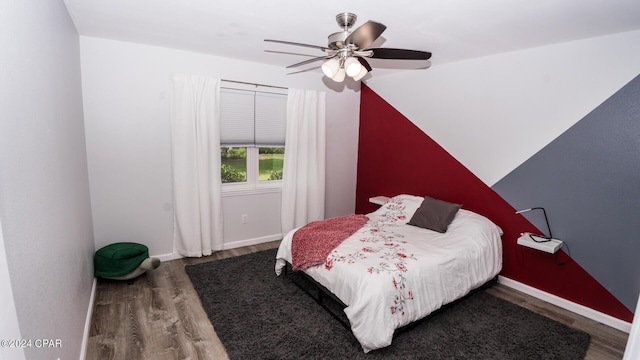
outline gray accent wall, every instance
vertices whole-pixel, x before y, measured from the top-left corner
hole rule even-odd
[[[538,206],[544,207],[547,213],[553,236],[566,242],[564,251],[606,288],[631,311],[634,311],[640,290],[640,175],[640,76],[637,76],[576,124],[491,187],[517,210]],[[544,233],[548,233],[541,210],[522,214]],[[527,141],[527,134],[522,133],[522,141]]]

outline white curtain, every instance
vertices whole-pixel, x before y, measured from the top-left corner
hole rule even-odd
[[[311,90],[289,89],[287,102],[286,147],[283,170],[281,220],[283,234],[314,220],[324,219],[325,178],[325,93]]]
[[[174,250],[184,256],[195,257],[211,255],[212,251],[222,249],[223,239],[223,227],[220,165],[219,102],[220,80],[208,77],[189,75],[175,75],[172,80],[172,101],[171,124],[174,217]]]

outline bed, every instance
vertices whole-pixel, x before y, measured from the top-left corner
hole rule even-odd
[[[408,195],[399,195],[392,198],[377,210],[367,215],[368,221],[334,248],[320,265],[305,268],[304,273],[328,290],[346,305],[344,312],[349,321],[351,330],[365,353],[390,345],[395,330],[423,318],[441,307],[462,297],[496,277],[502,266],[502,254],[501,229],[485,217],[458,207],[443,233],[407,224],[426,211],[424,203],[431,198]],[[283,238],[276,255],[275,273],[280,276],[287,264],[292,264],[292,241],[299,228],[291,231]]]

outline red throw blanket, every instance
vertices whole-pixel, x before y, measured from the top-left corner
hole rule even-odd
[[[323,264],[330,252],[344,240],[350,236],[363,226],[368,220],[368,216],[352,214],[350,215],[322,220],[312,222],[302,227],[295,232],[292,239],[292,268],[295,270],[304,270],[310,267]]]

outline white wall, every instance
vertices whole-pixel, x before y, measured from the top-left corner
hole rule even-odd
[[[281,203],[281,191],[277,190],[264,193],[255,194],[233,195],[223,194],[224,224],[224,239],[226,244],[234,244],[234,247],[250,245],[261,242],[277,240],[281,239],[280,213],[279,211]],[[242,222],[242,215],[247,215],[248,221],[245,225]]]
[[[147,244],[152,255],[172,254],[172,211],[170,125],[170,80],[173,73],[188,73],[214,76],[223,79],[279,86],[322,90],[327,92],[327,162],[326,217],[344,215],[354,211],[359,107],[359,87],[355,90],[348,88],[333,90],[326,87],[319,71],[287,76],[288,69],[184,51],[82,36],[81,41],[82,76],[89,168],[96,248],[118,241],[133,241]],[[225,196],[223,203],[225,210],[225,246],[243,245],[242,240],[259,239],[273,235],[279,226],[279,199],[268,196],[260,196],[248,201],[246,197]],[[244,213],[249,214],[249,224],[239,225],[240,215]],[[267,213],[260,209],[271,209]]]
[[[0,106],[0,215],[4,248],[0,253],[0,258],[5,256],[21,339],[61,339],[62,347],[44,349],[33,347],[24,350],[27,359],[78,359],[81,351],[85,321],[88,310],[93,281],[93,238],[82,108],[79,38],[62,1],[7,0],[0,2]],[[6,356],[12,360],[20,353]],[[0,322],[4,329],[5,317]],[[1,284],[8,285],[5,277]]]
[[[418,71],[408,71],[395,75],[373,78],[366,83],[370,87],[443,147],[487,184],[491,186],[587,114],[611,95],[640,73],[640,31],[623,33],[552,45],[441,65]]]
[[[2,226],[0,221],[0,288],[4,290],[0,294],[0,318],[2,322],[0,326],[0,339],[20,339],[21,337],[11,283],[5,250],[4,239],[2,233]],[[19,360],[25,358],[23,348],[18,348],[12,349],[10,348],[0,347],[0,359],[14,359]]]

